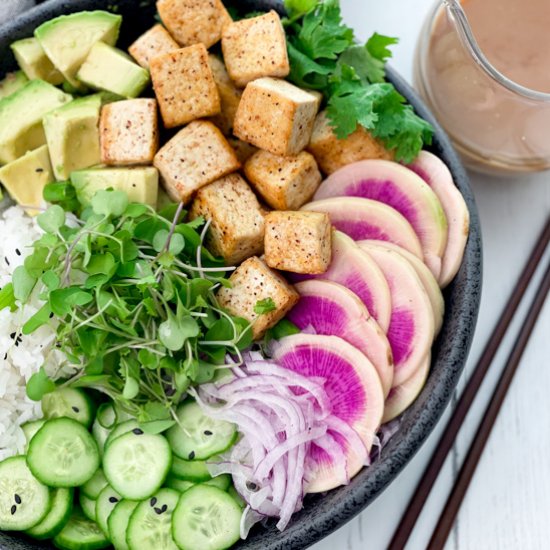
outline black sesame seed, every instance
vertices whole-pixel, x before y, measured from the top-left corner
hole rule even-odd
[[[74,406],[73,405],[72,409],[75,413],[79,413],[80,412],[78,407]]]
[[[190,460],[194,460],[195,456],[196,456],[195,451],[191,451],[188,456],[189,461]]]
[[[10,266],[10,263],[7,257],[4,257],[5,261],[8,266]]]
[[[141,429],[137,428],[131,431],[136,435],[143,435],[144,433]]]
[[[21,497],[17,494],[14,495],[14,499],[16,503],[17,505],[18,503],[18,505],[22,503]]]
[[[162,513],[165,513],[168,509],[168,508],[166,504],[164,504],[161,509]]]
[[[161,508],[154,508],[155,513],[158,515],[162,514],[162,512]]]
[[[154,498],[151,498],[150,503],[151,507],[154,507],[155,506],[157,502],[157,498],[156,497],[152,497]]]
[[[109,502],[114,504],[115,503],[119,502],[119,500],[115,497],[110,497],[109,500]]]
[[[11,508],[11,514],[12,516],[15,515],[15,514],[17,510],[17,506],[15,505],[14,504]]]
[[[54,313],[52,311],[49,316],[50,319],[54,317]]]
[[[8,357],[8,353],[6,352],[4,356],[4,361],[6,361]]]
[[[35,171],[37,173],[42,173],[44,171],[43,168],[36,168]]]
[[[15,251],[17,255],[17,256],[21,256],[21,251],[17,248],[16,247]]]
[[[12,339],[15,339],[16,337],[16,332],[12,332],[10,335],[11,340]]]
[[[209,430],[205,430],[204,433],[204,435],[209,436],[214,435],[212,434],[214,433]]]

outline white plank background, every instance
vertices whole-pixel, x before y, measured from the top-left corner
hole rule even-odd
[[[550,401],[546,395],[550,386],[550,303],[547,303],[465,500],[446,550],[534,550],[550,548]],[[550,172],[535,176],[510,179],[500,179],[472,174],[472,182],[481,216],[484,242],[484,289],[478,327],[465,377],[479,355],[522,268],[550,210]],[[435,446],[448,415],[448,410],[435,432],[415,458],[389,488],[365,511],[338,531],[314,546],[314,550],[384,550]],[[434,0],[341,0],[346,21],[365,39],[374,30],[402,38],[396,49],[393,64],[406,78],[411,79],[415,45],[423,21]],[[455,448],[416,528],[408,546],[408,550],[419,550],[426,547],[455,475],[488,400],[519,326],[517,321],[481,392],[480,398],[472,409]]]

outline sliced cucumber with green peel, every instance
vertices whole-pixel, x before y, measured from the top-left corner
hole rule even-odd
[[[97,444],[91,435],[81,423],[68,418],[58,418],[47,421],[32,439],[27,456],[27,462],[31,471],[41,482],[51,487],[75,487],[83,485],[92,477],[99,467],[100,460]]]
[[[32,528],[26,531],[26,534],[36,539],[41,540],[49,539],[53,538],[61,531],[68,521],[71,515],[73,508],[74,493],[73,489],[60,488],[52,491],[51,508],[49,512],[41,522]]]
[[[193,401],[188,401],[177,408],[178,423],[167,432],[167,437],[174,453],[180,458],[187,460],[205,460],[228,449],[235,442],[237,435],[236,426],[228,422],[213,419],[205,415],[198,404]]]
[[[46,419],[50,419],[64,417],[71,418],[79,422],[88,428],[91,426],[94,418],[94,406],[92,401],[88,395],[81,389],[69,388],[62,388],[44,396],[41,403],[43,413]]]
[[[127,532],[130,519],[136,507],[140,504],[138,501],[123,500],[117,504],[109,517],[108,521],[109,537],[116,550],[130,550],[126,540]]]
[[[108,537],[109,532],[108,525],[108,519],[117,504],[122,501],[122,496],[111,487],[107,486],[100,494],[96,502],[95,515],[97,524]]]
[[[235,487],[234,485],[231,485],[227,491],[230,496],[235,500],[240,507],[240,508],[244,510],[247,504],[246,502],[238,492]]]
[[[222,474],[202,483],[205,485],[216,487],[224,491],[228,490],[232,483],[232,477],[228,474]]]
[[[103,428],[110,429],[114,427],[117,422],[117,415],[114,407],[112,403],[104,403],[97,409],[96,419]]]
[[[174,539],[181,550],[224,550],[229,548],[240,539],[240,523],[242,511],[236,501],[227,493],[217,488],[202,484],[193,487],[181,495],[178,505],[173,513],[172,532]]]
[[[35,526],[44,519],[51,506],[51,497],[50,490],[36,479],[27,465],[24,455],[0,461],[0,531],[25,531]]]
[[[87,497],[92,500],[96,500],[103,489],[108,486],[108,482],[104,474],[102,469],[98,469],[94,474],[90,480],[84,484],[81,488],[82,493]]]
[[[195,482],[200,482],[209,480],[212,476],[210,474],[206,465],[206,461],[196,460],[192,461],[184,460],[174,455],[174,457],[170,474],[180,479]]]
[[[169,476],[165,482],[165,486],[169,488],[177,491],[182,493],[191,488],[196,483],[188,480],[183,480],[173,476]]]
[[[128,526],[127,537],[128,549],[133,550],[177,550],[178,548],[172,537],[172,514],[179,501],[180,493],[170,489],[162,489],[149,499],[139,504],[132,515]]]
[[[47,421],[44,419],[28,422],[21,426],[24,433],[26,439],[26,443],[25,450],[28,450],[29,443],[36,434],[45,423]]]
[[[79,497],[79,503],[85,516],[90,520],[96,522],[96,501],[91,499],[87,497],[84,493],[80,492]]]
[[[92,434],[98,446],[98,449],[101,457],[103,457],[105,445],[108,438],[112,430],[103,427],[96,418],[93,424],[92,429]]]
[[[105,443],[105,448],[107,448],[113,441],[119,437],[135,430],[137,435],[137,432],[142,432],[139,426],[139,423],[134,419],[128,420],[116,425],[115,425]]]
[[[54,545],[61,550],[99,550],[110,547],[111,543],[95,522],[91,521],[84,516],[80,510],[75,510],[67,523],[60,533],[53,539]]]
[[[121,436],[106,447],[103,463],[104,473],[111,486],[126,499],[133,500],[141,500],[151,497],[163,485],[172,464],[172,452],[166,439],[160,435],[145,434],[141,430],[139,434],[132,431]]]

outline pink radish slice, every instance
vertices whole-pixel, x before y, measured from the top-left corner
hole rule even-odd
[[[404,248],[423,259],[421,244],[414,230],[408,221],[394,209],[380,202],[367,199],[352,197],[340,197],[314,201],[301,208],[310,211],[324,212],[328,213],[332,223],[335,227],[355,240],[380,240],[392,242]]]
[[[439,198],[448,220],[448,230],[447,245],[443,257],[441,273],[439,279],[440,286],[444,288],[452,281],[461,265],[469,231],[469,211],[462,195],[455,185],[451,174],[447,166],[436,156],[426,151],[422,151],[415,161],[407,166],[426,181]]]
[[[342,232],[334,231],[332,242],[332,260],[328,270],[324,274],[317,276],[298,276],[294,274],[288,274],[290,279],[296,281],[315,278],[320,278],[338,283],[353,292],[365,305],[372,316],[384,332],[388,331],[391,314],[391,300],[389,286],[382,272],[375,262],[357,246],[353,240]]]
[[[396,252],[391,250],[372,247],[368,252],[377,263],[385,275],[389,285],[392,299],[392,315],[387,335],[392,349],[394,360],[394,386],[399,385],[409,378],[419,367],[429,352],[434,338],[434,317],[430,301],[422,283],[413,267],[400,255]]]
[[[338,336],[354,346],[365,354],[375,367],[379,375],[386,397],[392,385],[393,377],[393,362],[391,348],[386,337],[361,300],[352,292],[340,284],[323,280],[311,280],[296,284],[296,289],[300,295],[300,300],[286,317],[301,329],[311,326],[317,334]]]
[[[429,373],[431,360],[431,355],[430,353],[412,376],[400,385],[392,388],[386,400],[383,419],[383,423],[387,423],[401,414],[413,403],[420,393],[424,386]]]
[[[391,243],[379,241],[359,241],[358,244],[360,248],[368,253],[371,247],[385,248],[397,252],[402,256],[410,263],[417,273],[429,297],[434,315],[434,322],[435,336],[439,333],[443,323],[444,311],[445,305],[443,296],[440,288],[432,273],[424,263],[420,261],[417,257],[400,247]]]
[[[411,170],[397,163],[384,160],[365,160],[345,166],[328,177],[321,185],[314,196],[315,201],[333,197],[352,196],[376,200],[394,208],[409,221],[419,238],[421,243],[425,262],[436,278],[440,276],[442,259],[447,241],[447,220],[441,204],[437,196],[424,180]]]
[[[332,406],[332,414],[358,434],[369,453],[383,414],[384,406],[384,399],[382,387],[377,371],[364,354],[343,339],[333,336],[298,334],[283,339],[275,346],[273,359],[282,366],[305,376],[326,380],[323,385]],[[334,486],[336,476],[339,483],[341,477],[329,454],[324,449],[312,447],[309,457],[312,463],[307,492],[320,492]],[[348,460],[348,473],[350,477],[358,471],[354,458],[355,454],[354,447],[339,433],[329,429],[329,433],[334,436],[345,452]]]

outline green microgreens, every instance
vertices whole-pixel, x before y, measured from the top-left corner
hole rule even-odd
[[[226,275],[233,269],[211,255],[202,244],[208,226],[202,218],[185,224],[183,205],[171,205],[159,213],[149,206],[130,203],[123,192],[109,190],[98,192],[79,219],[67,215],[59,205],[52,206],[37,218],[45,234],[33,244],[33,252],[14,273],[13,282],[0,291],[0,307],[13,307],[16,298],[24,303],[33,292],[44,301],[44,306],[23,325],[22,334],[30,334],[49,322],[56,327],[56,348],[66,356],[66,366],[74,366],[76,374],[68,379],[56,383],[102,391],[143,422],[170,422],[174,407],[190,385],[211,380],[218,369],[224,368],[228,353],[240,361],[241,351],[252,344],[250,325],[245,319],[232,316],[219,307],[215,294],[220,285],[229,285]],[[37,400],[56,387],[42,370],[31,378],[27,388],[29,397]]]

